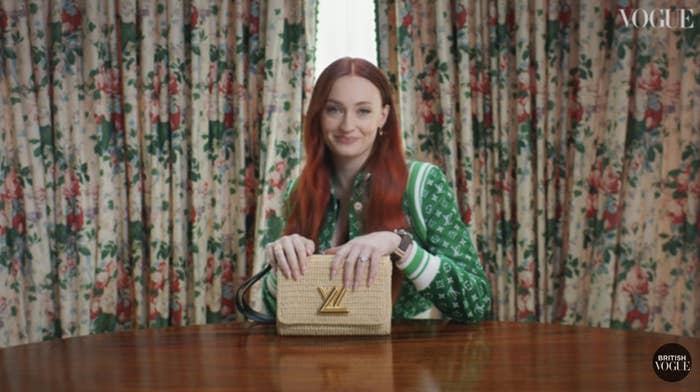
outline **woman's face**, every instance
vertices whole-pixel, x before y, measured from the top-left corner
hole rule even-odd
[[[378,128],[383,126],[386,121],[389,109],[388,105],[383,107],[380,93],[377,87],[365,78],[353,75],[347,75],[336,80],[331,90],[321,114],[321,126],[325,143],[331,151],[336,165],[363,165],[371,153],[373,144],[377,136]]]

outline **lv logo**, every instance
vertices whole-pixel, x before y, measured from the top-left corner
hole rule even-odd
[[[335,286],[331,289],[325,289],[318,287],[321,296],[324,302],[323,303],[319,310],[319,313],[348,313],[348,309],[341,305],[346,292],[346,288],[341,288],[339,291]]]

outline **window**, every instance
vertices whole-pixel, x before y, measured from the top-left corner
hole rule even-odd
[[[322,70],[337,58],[347,56],[363,58],[377,65],[375,9],[375,0],[319,0],[318,11],[317,41],[315,71],[315,80]]]

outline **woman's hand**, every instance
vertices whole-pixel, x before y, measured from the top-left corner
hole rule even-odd
[[[341,264],[344,266],[343,278],[344,286],[355,290],[360,286],[362,278],[367,272],[368,267],[369,271],[367,282],[368,287],[375,281],[380,259],[383,256],[391,254],[399,245],[401,238],[395,233],[388,231],[379,231],[356,237],[344,244],[327,250],[325,254],[334,254],[331,269],[331,279],[334,278]]]
[[[313,254],[315,250],[315,245],[313,241],[298,234],[293,234],[279,238],[278,240],[268,244],[265,248],[265,259],[272,267],[275,272],[280,269],[285,278],[291,277],[296,280],[305,273],[309,260],[309,256]]]

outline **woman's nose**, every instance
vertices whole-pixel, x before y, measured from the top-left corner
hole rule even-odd
[[[341,122],[340,126],[341,130],[345,131],[349,131],[353,129],[354,128],[355,120],[351,117],[353,117],[350,113],[346,113],[343,117],[343,119]]]

